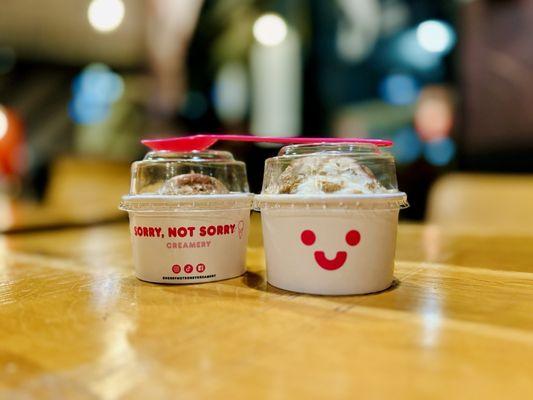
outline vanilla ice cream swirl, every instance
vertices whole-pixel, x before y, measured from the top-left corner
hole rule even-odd
[[[339,156],[334,157],[328,156],[308,156],[292,161],[281,174],[278,180],[267,188],[266,193],[273,194],[372,194],[389,192],[378,181],[373,173],[368,167],[361,164],[349,157]]]

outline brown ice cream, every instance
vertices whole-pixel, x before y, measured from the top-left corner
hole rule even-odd
[[[206,175],[195,173],[186,174],[178,175],[166,181],[159,191],[160,194],[167,195],[189,195],[212,194],[227,194],[229,192],[225,185],[217,179]]]

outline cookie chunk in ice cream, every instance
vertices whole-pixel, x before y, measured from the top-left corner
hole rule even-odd
[[[159,191],[160,194],[167,195],[190,195],[213,194],[227,194],[229,191],[224,184],[217,179],[206,175],[195,173],[190,173],[188,174],[184,174],[178,175],[166,181]]]
[[[281,174],[278,181],[265,190],[270,194],[360,194],[383,193],[388,192],[377,180],[371,170],[367,167],[358,163],[350,157],[338,157],[308,156],[293,161]]]

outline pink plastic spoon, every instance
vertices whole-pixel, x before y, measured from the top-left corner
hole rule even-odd
[[[220,140],[247,142],[277,143],[284,144],[319,143],[363,143],[372,144],[382,147],[390,147],[393,143],[389,140],[361,138],[315,138],[293,137],[277,137],[255,136],[247,135],[204,134],[190,136],[156,139],[145,139],[140,141],[152,150],[182,151],[206,150]]]

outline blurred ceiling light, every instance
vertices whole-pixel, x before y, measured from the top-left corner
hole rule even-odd
[[[392,139],[394,143],[392,150],[394,156],[399,164],[408,164],[413,162],[418,159],[422,152],[422,145],[415,131],[411,128],[404,128],[394,134]]]
[[[425,72],[437,69],[441,62],[440,54],[427,51],[427,50],[422,47],[417,38],[417,34],[415,29],[410,29],[401,33],[395,41],[396,53],[400,62],[406,66]]]
[[[122,0],[92,0],[87,11],[87,17],[92,27],[98,32],[107,33],[111,32],[117,29],[123,21],[125,14],[125,7]]]
[[[285,20],[276,14],[264,14],[256,20],[253,26],[253,35],[258,42],[266,46],[276,46],[282,43],[287,36],[288,30]]]
[[[245,66],[241,63],[235,62],[231,62],[223,65],[217,72],[214,87],[214,106],[217,114],[221,120],[228,124],[236,124],[242,122],[246,116],[248,101],[248,89],[247,72]]]
[[[424,156],[429,163],[436,166],[444,166],[450,163],[454,156],[456,151],[455,144],[451,138],[447,137],[439,140],[431,141],[425,144],[424,149]]]
[[[4,138],[4,137],[7,133],[8,129],[8,119],[7,114],[4,109],[4,108],[0,106],[0,140]]]
[[[404,74],[390,74],[383,79],[379,87],[380,93],[383,99],[389,103],[396,105],[407,105],[415,102],[418,96],[419,90],[419,86],[415,79],[412,75]]]
[[[107,65],[99,63],[92,63],[83,69],[83,70],[74,80],[72,89],[75,96],[81,96],[88,99],[91,102],[111,103],[117,100],[122,96],[124,89],[124,83],[122,77],[111,70]]]
[[[351,0],[337,0],[338,6],[342,12],[342,20],[337,24],[336,43],[336,47],[340,57],[348,62],[359,62],[365,59],[374,48],[379,36],[380,30],[380,22],[381,12],[379,0],[359,0],[355,2]]]
[[[72,87],[73,96],[69,104],[69,114],[74,121],[79,124],[92,124],[101,122],[107,118],[112,104],[122,96],[124,89],[124,83],[122,77],[114,72],[105,64],[94,63],[87,66],[79,75],[75,77]]]
[[[84,99],[76,97],[70,101],[68,106],[69,110],[69,114],[73,121],[78,124],[84,125],[88,125],[98,123],[104,121],[107,117],[109,113],[110,109],[109,104],[102,103],[98,103],[94,104],[84,102]]]
[[[436,20],[428,20],[418,25],[416,32],[417,40],[421,47],[427,51],[434,53],[445,54],[449,52],[456,42],[455,33],[452,27],[445,22]]]

